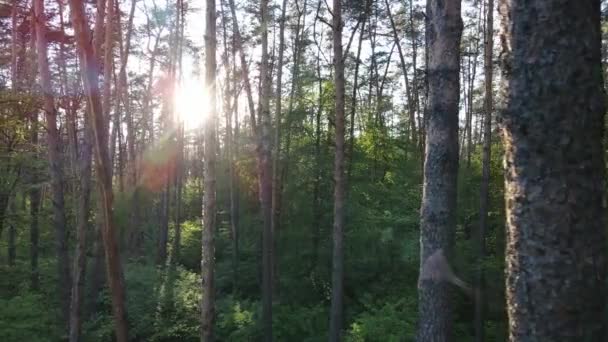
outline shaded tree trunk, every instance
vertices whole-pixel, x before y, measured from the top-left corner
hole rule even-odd
[[[273,250],[276,250],[276,236],[277,230],[280,224],[281,202],[281,191],[280,164],[281,142],[282,106],[282,81],[285,44],[285,27],[287,0],[283,0],[281,12],[279,35],[279,48],[277,66],[277,72],[275,120],[274,148],[272,164],[272,176],[271,229],[273,237]],[[273,274],[271,278],[273,284],[277,281],[276,276],[276,271],[277,265],[273,263],[272,268]]]
[[[345,180],[344,169],[345,97],[344,60],[343,61],[342,36],[343,23],[342,16],[342,0],[333,0],[332,32],[333,40],[333,56],[335,91],[335,128],[334,193],[333,234],[332,277],[332,285],[329,341],[334,342],[342,341],[343,312],[343,299],[344,259],[343,243],[344,215]]]
[[[76,250],[74,258],[73,281],[72,286],[70,310],[70,325],[69,338],[70,342],[76,342],[81,340],[82,310],[84,299],[85,279],[87,258],[86,254],[87,242],[87,229],[89,225],[90,211],[91,175],[92,147],[90,137],[92,134],[89,120],[85,117],[85,131],[81,148],[82,155],[79,164],[80,197],[78,202],[76,241]]]
[[[501,39],[507,84],[506,108],[501,117],[505,150],[505,191],[507,226],[506,265],[507,311],[509,318],[509,341],[605,341],[606,252],[605,171],[603,141],[605,111],[601,59],[600,1],[536,1],[504,0],[500,4],[503,32]],[[560,24],[546,26],[547,21]]]
[[[423,194],[421,209],[420,268],[422,274],[424,263],[429,256],[441,249],[449,256],[452,248],[456,222],[456,201],[458,162],[458,135],[460,44],[463,25],[460,14],[461,0],[447,1],[427,0],[427,14],[426,33],[429,53],[427,69],[428,85],[428,107],[426,131]],[[451,334],[451,308],[447,283],[427,279],[420,281],[418,286],[419,306],[418,341],[449,341]]]
[[[66,285],[70,283],[70,272],[68,246],[67,226],[64,201],[64,184],[63,165],[61,156],[60,135],[57,125],[57,113],[54,103],[49,65],[47,57],[46,24],[47,20],[44,10],[44,0],[34,0],[34,7],[38,63],[39,72],[44,101],[43,105],[47,126],[47,137],[49,168],[51,181],[53,212],[53,224],[55,231],[55,237],[57,260],[58,286],[63,320],[67,323],[69,318],[70,287]]]
[[[96,58],[93,52],[88,25],[86,19],[83,2],[79,0],[70,0],[71,13],[77,45],[79,52],[82,77],[89,110],[89,119],[92,124],[93,142],[96,164],[95,169],[99,185],[101,208],[101,215],[103,223],[102,235],[105,253],[105,260],[110,293],[111,297],[116,339],[119,342],[128,342],[128,330],[127,315],[125,305],[125,292],[122,268],[120,261],[115,225],[113,219],[113,204],[112,181],[110,169],[110,159],[108,151],[107,130],[104,120],[99,91],[99,70]]]
[[[270,98],[271,82],[268,48],[268,27],[269,21],[268,0],[261,0],[260,5],[261,39],[262,46],[260,72],[261,83],[260,88],[259,119],[259,126],[257,130],[257,166],[259,189],[259,196],[263,226],[262,239],[262,325],[264,341],[271,342],[273,338],[272,333],[272,308],[273,286],[272,282],[274,258],[273,244],[274,240],[272,228],[272,163],[270,141],[270,132],[271,126],[269,102]]]
[[[480,193],[480,208],[479,229],[477,237],[477,260],[476,264],[478,268],[476,277],[475,296],[475,342],[483,342],[485,338],[484,324],[485,320],[485,291],[483,263],[485,256],[485,246],[488,216],[491,152],[493,97],[492,89],[493,75],[493,18],[494,0],[488,0],[487,8],[486,21],[484,68],[485,76],[485,106],[483,134],[482,169],[482,179]]]

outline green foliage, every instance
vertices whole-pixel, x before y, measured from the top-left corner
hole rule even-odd
[[[26,292],[7,299],[0,298],[0,340],[8,342],[32,341],[33,342],[45,342],[55,341],[58,335],[57,324],[53,318],[55,313],[53,310],[49,310],[50,306],[47,300],[43,295]]]

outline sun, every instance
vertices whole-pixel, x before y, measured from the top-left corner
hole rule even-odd
[[[176,114],[180,121],[184,123],[185,130],[193,130],[201,127],[207,115],[208,109],[208,95],[200,79],[190,78],[184,80],[176,86],[174,96],[174,102]]]

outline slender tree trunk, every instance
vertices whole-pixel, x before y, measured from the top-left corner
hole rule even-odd
[[[90,136],[92,135],[89,119],[85,118],[85,132],[81,148],[82,156],[80,160],[79,176],[80,184],[80,196],[78,204],[76,242],[76,250],[74,260],[74,276],[72,286],[70,313],[70,327],[69,336],[70,342],[76,342],[81,340],[82,312],[82,307],[84,300],[84,296],[86,267],[87,229],[89,225],[90,211],[91,175],[92,147]]]
[[[272,170],[272,189],[271,230],[275,240],[277,231],[280,224],[281,201],[280,157],[282,110],[282,81],[285,44],[285,27],[287,0],[283,0],[281,13],[279,33],[279,47],[277,67],[277,74],[275,119],[274,146]],[[275,273],[277,265],[272,265],[273,274],[272,279],[273,285],[276,281],[274,272]],[[273,241],[273,247],[276,251],[276,241]]]
[[[57,112],[55,108],[48,59],[47,60],[46,22],[47,22],[44,10],[44,0],[34,0],[34,8],[39,72],[44,101],[43,105],[47,124],[47,138],[49,165],[51,180],[53,211],[53,224],[55,229],[58,281],[58,286],[63,320],[67,325],[69,314],[70,290],[70,271],[68,249],[67,224],[65,215],[63,165],[61,156],[60,135],[57,125]]]
[[[388,0],[385,0],[385,4],[387,8],[387,10],[393,34],[394,41],[396,45],[400,60],[403,75],[405,83],[405,90],[407,95],[408,107],[410,126],[410,139],[412,146],[418,146],[417,140],[416,121],[415,117],[416,109],[416,104],[412,96],[412,91],[410,87],[407,69],[407,66],[405,62],[405,57],[401,46],[400,39],[394,20],[391,10],[390,5]]]
[[[316,268],[318,260],[319,246],[321,235],[320,229],[321,221],[321,199],[320,201],[321,176],[321,117],[323,110],[324,95],[323,88],[323,80],[321,72],[321,50],[317,48],[316,64],[318,83],[318,100],[315,118],[315,158],[314,179],[313,200],[312,204],[313,208],[312,233],[312,251],[311,264],[310,268],[311,272]],[[356,79],[355,81],[355,89],[356,87]]]
[[[482,179],[480,193],[480,217],[479,221],[477,260],[476,264],[478,268],[475,290],[475,330],[476,342],[483,342],[485,339],[484,323],[485,319],[485,291],[483,263],[485,256],[485,246],[487,226],[489,202],[490,169],[491,157],[491,147],[493,99],[492,87],[493,77],[493,18],[494,0],[488,0],[486,19],[485,50],[484,62],[485,76],[485,111],[484,116],[482,164]]]
[[[510,341],[604,341],[606,336],[606,235],[604,139],[605,94],[602,87],[600,9],[600,1],[539,1],[503,0],[500,4],[503,32],[502,38],[507,86],[506,108],[501,119],[505,152],[505,191],[507,226],[506,266],[506,290]],[[547,27],[546,22],[560,23]]]
[[[203,221],[201,270],[202,278],[201,329],[201,342],[210,342],[214,340],[215,304],[215,287],[214,283],[215,265],[215,233],[217,226],[216,217],[217,213],[216,204],[216,120],[217,116],[216,99],[216,9],[215,0],[206,0],[205,55],[205,83],[209,98],[209,112],[204,127],[204,177]]]
[[[257,162],[260,206],[263,225],[262,242],[262,321],[264,341],[271,342],[273,338],[272,333],[272,303],[273,291],[272,280],[274,260],[273,243],[274,239],[271,222],[272,218],[272,166],[270,142],[270,130],[271,126],[269,102],[271,83],[268,48],[268,27],[269,21],[268,0],[261,0],[260,4],[261,34],[262,47],[260,73],[261,81],[259,111],[259,128],[257,132]]]
[[[248,107],[250,114],[250,122],[252,129],[255,135],[257,125],[255,115],[255,108],[249,74],[249,71],[239,27],[239,19],[236,14],[236,9],[234,0],[229,0],[230,8],[233,20],[233,33],[235,36],[235,42],[236,46],[239,51],[241,70],[242,75],[246,93],[248,103]]]
[[[345,104],[345,89],[343,51],[342,46],[342,31],[343,27],[342,14],[342,0],[333,0],[333,7],[332,29],[333,37],[333,56],[335,91],[335,145],[334,178],[335,185],[334,192],[334,198],[332,276],[332,286],[329,341],[334,342],[342,341],[343,308],[344,253],[343,249],[344,209],[345,184],[344,165],[344,138],[345,120],[344,116]]]
[[[458,134],[460,43],[463,25],[460,14],[461,5],[460,0],[446,2],[434,0],[427,0],[427,36],[429,53],[427,66],[429,87],[426,145],[424,169],[423,198],[421,208],[420,265],[421,273],[428,257],[441,250],[447,255],[451,255],[455,229],[458,162]],[[419,301],[419,314],[418,341],[449,341],[451,334],[451,308],[447,283],[430,280],[421,280],[418,287]]]
[[[96,172],[98,180],[101,200],[101,215],[103,223],[102,236],[104,245],[107,274],[114,318],[116,341],[121,342],[128,342],[128,330],[127,315],[125,307],[125,292],[122,268],[120,261],[116,232],[113,217],[113,204],[112,181],[109,167],[110,161],[107,144],[107,130],[105,126],[99,91],[99,70],[91,41],[82,0],[70,0],[71,14],[81,63],[81,71],[89,109],[89,119],[92,125]]]
[[[354,162],[354,142],[355,144],[354,132],[357,104],[357,94],[359,86],[359,71],[361,63],[361,54],[365,29],[365,25],[371,4],[371,0],[366,0],[366,8],[363,16],[361,19],[361,29],[358,42],[355,64],[353,87],[351,101],[351,108],[349,124],[348,154],[346,155],[348,159],[347,181],[350,181]],[[320,79],[320,70],[318,64],[318,73]]]

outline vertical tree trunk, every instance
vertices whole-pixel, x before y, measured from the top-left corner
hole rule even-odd
[[[229,0],[229,4],[233,20],[233,33],[235,36],[235,42],[236,46],[239,51],[241,70],[242,75],[247,98],[249,113],[250,111],[250,122],[252,130],[255,134],[257,125],[255,115],[255,107],[252,93],[251,84],[249,76],[249,71],[248,64],[246,60],[245,52],[243,48],[242,38],[240,32],[238,21],[239,20],[236,14],[236,8],[234,0]]]
[[[273,248],[273,233],[271,224],[272,216],[272,166],[270,142],[270,132],[271,124],[269,103],[271,83],[268,48],[268,27],[269,21],[268,0],[261,0],[260,5],[261,33],[262,49],[261,56],[260,75],[261,81],[259,111],[259,126],[257,132],[257,162],[260,206],[263,225],[262,240],[262,318],[264,341],[271,342],[273,338],[272,333],[272,298],[273,294],[272,283],[272,273],[274,255]]]
[[[204,177],[203,221],[201,270],[202,278],[201,329],[201,342],[210,342],[214,340],[215,300],[214,272],[215,268],[215,245],[216,217],[217,213],[216,204],[216,121],[217,114],[216,101],[216,9],[215,0],[206,0],[205,57],[205,84],[209,98],[209,110],[204,127]]]
[[[423,196],[421,208],[420,264],[421,272],[427,258],[441,248],[449,257],[452,248],[455,230],[458,159],[458,134],[460,43],[463,25],[460,14],[461,4],[460,0],[449,1],[427,0],[427,37],[429,54],[428,59],[428,105],[424,170]],[[432,280],[421,280],[418,287],[419,301],[419,314],[418,341],[449,341],[451,334],[451,312],[448,287],[447,283],[443,283]]]
[[[345,156],[348,158],[347,181],[350,181],[351,177],[354,160],[354,132],[357,104],[357,94],[359,86],[359,71],[361,63],[361,54],[363,41],[365,30],[365,25],[371,4],[371,0],[367,0],[364,15],[360,20],[361,24],[361,29],[358,41],[358,45],[356,55],[354,75],[352,95],[351,96],[351,102],[349,126],[348,154]],[[320,68],[317,64],[318,73],[320,79]],[[320,59],[318,55],[316,59]]]
[[[403,51],[401,45],[400,40],[391,10],[390,5],[388,0],[385,0],[385,4],[387,8],[387,11],[393,34],[393,38],[397,48],[401,64],[402,71],[405,83],[405,89],[407,96],[407,102],[409,115],[410,127],[410,139],[412,146],[417,147],[417,137],[415,117],[416,109],[416,104],[412,96],[412,91],[410,88],[408,75],[407,68]]]
[[[484,62],[485,82],[485,106],[483,136],[482,167],[482,179],[480,193],[480,208],[479,229],[477,239],[478,248],[476,265],[478,269],[476,280],[475,293],[475,342],[483,342],[485,339],[484,323],[485,317],[485,291],[483,263],[485,256],[485,246],[488,215],[491,153],[491,147],[493,99],[492,87],[493,77],[493,16],[494,0],[488,0],[486,19],[485,50]]]
[[[67,326],[69,315],[70,289],[70,271],[68,249],[68,241],[65,212],[63,186],[64,188],[63,167],[61,155],[60,134],[57,128],[57,113],[55,108],[47,53],[46,28],[46,16],[44,12],[44,0],[34,0],[34,7],[38,63],[39,72],[44,101],[43,105],[47,126],[47,138],[49,165],[51,180],[53,211],[53,224],[55,231],[57,261],[58,283],[62,317]]]
[[[334,342],[342,341],[343,310],[343,289],[344,267],[343,245],[345,181],[344,174],[344,164],[345,96],[344,64],[342,46],[342,31],[343,27],[342,14],[342,0],[333,0],[333,7],[332,29],[333,37],[333,56],[335,91],[335,145],[334,178],[335,185],[334,192],[333,241],[332,270],[332,285],[329,341]]]
[[[101,215],[103,223],[102,235],[105,252],[105,259],[107,275],[112,302],[116,340],[122,342],[128,342],[128,330],[127,315],[125,307],[125,292],[122,268],[120,260],[115,227],[113,219],[113,204],[112,181],[109,165],[110,161],[108,150],[107,131],[104,120],[99,91],[99,70],[91,42],[89,29],[87,23],[82,0],[70,0],[71,12],[80,59],[81,70],[89,111],[89,119],[92,124],[93,142],[96,164],[96,174],[98,179],[101,202]]]
[[[87,258],[86,254],[87,242],[87,229],[89,225],[90,209],[91,175],[92,148],[90,136],[92,135],[89,119],[85,118],[85,132],[81,148],[82,156],[79,162],[80,197],[78,202],[76,241],[76,250],[74,258],[74,264],[70,311],[70,325],[69,338],[70,342],[76,342],[81,340],[82,310],[84,295]]]
[[[277,66],[277,74],[275,119],[274,146],[272,170],[272,187],[271,220],[271,229],[273,237],[273,249],[276,249],[276,235],[280,222],[281,200],[280,157],[282,110],[282,86],[283,64],[285,45],[285,27],[287,0],[283,0],[281,12],[279,35],[279,48]],[[277,265],[273,263],[272,268],[273,273],[272,280],[273,284],[277,281],[275,272]]]
[[[318,100],[315,118],[315,158],[314,179],[313,198],[312,207],[313,211],[312,230],[312,254],[310,268],[311,273],[316,268],[318,260],[321,223],[321,202],[320,197],[321,185],[320,187],[321,179],[321,117],[323,110],[324,95],[323,88],[323,80],[321,72],[321,50],[319,46],[317,50],[316,63],[316,67],[318,82]],[[356,75],[355,77],[355,90],[356,88]],[[361,45],[359,43],[359,51]],[[359,63],[357,62],[357,68]],[[361,44],[361,39],[359,41]]]
[[[603,140],[605,109],[601,61],[600,1],[539,1],[503,0],[500,4],[503,31],[504,67],[508,92],[506,107],[501,119],[505,149],[505,191],[507,226],[507,242],[506,253],[507,275],[506,283],[510,341],[605,341],[606,252],[605,172]]]

